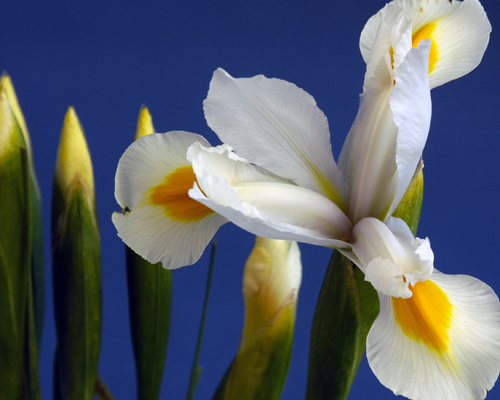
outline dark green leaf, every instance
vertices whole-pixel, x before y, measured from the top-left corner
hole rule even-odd
[[[312,328],[308,371],[307,400],[342,400],[347,398],[358,367],[358,362],[364,350],[362,308],[353,264],[338,252],[335,251],[332,256],[322,286],[315,311]]]
[[[0,288],[0,400],[12,400],[21,399],[23,395],[23,378],[25,343],[27,288],[28,271],[31,253],[25,249],[31,249],[31,228],[29,214],[29,190],[27,178],[27,160],[25,142],[16,120],[12,118],[12,126],[8,127],[10,133],[5,142],[0,143],[4,150],[0,164],[0,222]],[[5,101],[4,97],[0,101]]]
[[[94,202],[80,185],[76,184],[65,199],[56,181],[53,187],[52,220],[52,245],[54,305],[58,344],[59,385],[62,399],[71,399],[92,400],[94,395],[99,353],[101,330],[101,282],[100,259],[100,242]]]
[[[160,263],[153,265],[145,260],[126,246],[126,254],[128,285],[130,322],[137,375],[138,400],[157,400],[160,395],[163,372],[166,358],[169,332],[171,305],[172,281],[172,271],[164,269]]]

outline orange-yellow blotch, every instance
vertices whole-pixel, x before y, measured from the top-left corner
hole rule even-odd
[[[438,51],[436,43],[432,35],[437,26],[437,22],[433,22],[423,26],[415,32],[412,36],[412,46],[417,47],[421,40],[431,39],[431,47],[429,55],[429,74],[434,70],[436,62],[438,61]]]
[[[412,339],[423,343],[430,349],[442,355],[448,348],[448,343],[449,339],[448,330],[451,324],[452,306],[447,296],[434,282],[428,280],[424,282],[419,282],[413,287],[409,286],[413,294],[410,299],[392,298],[396,322],[400,325],[403,333]]]
[[[174,220],[185,222],[197,222],[213,212],[211,209],[188,196],[188,192],[193,186],[196,181],[196,177],[191,166],[179,167],[172,173],[166,176],[165,182],[155,187],[150,195],[150,199],[153,204],[163,206],[166,216]]]

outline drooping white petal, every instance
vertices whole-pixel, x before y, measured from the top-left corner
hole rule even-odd
[[[222,69],[217,69],[213,76],[207,98],[204,102],[205,116],[208,124],[217,134],[222,141],[234,148],[235,152],[250,161],[278,175],[292,180],[298,185],[315,191],[322,194],[343,207],[343,180],[340,176],[332,154],[327,118],[317,106],[312,96],[289,82],[277,79],[269,79],[261,75],[250,78],[235,79]]]
[[[359,266],[365,274],[365,280],[371,282],[375,289],[388,296],[408,298],[412,295],[409,286],[428,279],[432,275],[434,257],[428,240],[414,239],[413,235],[405,222],[397,218],[390,218],[387,225],[375,218],[364,218],[355,225],[352,232],[352,250],[360,262]]]
[[[430,87],[433,88],[460,77],[468,73],[476,67],[480,62],[488,43],[491,26],[482,6],[478,0],[451,1],[445,0],[430,1],[426,0],[396,0],[391,3],[404,9],[404,14],[413,21],[413,46],[417,46],[419,40],[431,38],[433,45],[431,50]],[[377,31],[383,16],[383,8],[367,22],[360,37],[360,49],[364,59],[367,64],[373,51]]]
[[[112,219],[118,232],[118,236],[132,249],[144,258],[153,263],[161,261],[164,267],[170,269],[192,264],[198,260],[206,246],[216,232],[228,220],[188,197],[187,191],[194,185],[195,178],[190,164],[186,159],[187,148],[193,143],[198,141],[208,146],[208,142],[201,136],[186,132],[176,132],[164,134],[154,134],[136,140],[125,152],[119,162],[115,180],[115,196],[124,213],[114,213]],[[182,178],[191,178],[183,183]]]
[[[398,131],[397,136],[396,161],[399,179],[399,183],[395,197],[388,214],[391,215],[398,205],[405,193],[411,181],[423,152],[428,135],[431,118],[431,101],[428,74],[427,73],[430,42],[421,42],[418,48],[412,48],[407,54],[403,62],[397,70],[396,82],[389,100],[393,115],[394,121]]]
[[[380,381],[398,395],[402,395],[414,400],[438,399],[443,400],[480,400],[485,398],[487,390],[491,389],[497,379],[500,368],[500,304],[497,296],[489,286],[471,276],[457,275],[444,275],[435,270],[430,280],[415,284],[413,296],[409,299],[393,299],[380,293],[380,313],[373,325],[367,339],[367,357],[372,370]]]
[[[350,247],[344,241],[348,240],[352,226],[348,219],[338,206],[317,192],[297,186],[262,169],[251,164],[247,161],[233,153],[226,144],[215,148],[206,148],[197,143],[188,150],[188,159],[192,163],[199,187],[195,186],[189,193],[190,196],[228,219],[240,227],[256,235],[269,238],[290,240],[332,247]]]

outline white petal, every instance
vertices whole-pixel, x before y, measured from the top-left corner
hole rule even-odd
[[[396,218],[391,218],[388,225],[374,218],[366,218],[359,221],[354,227],[352,233],[352,250],[359,260],[361,269],[365,272],[365,280],[371,282],[375,289],[389,296],[407,298],[412,296],[408,286],[428,279],[432,273],[434,257],[428,240],[415,240],[410,230],[404,221]]]
[[[476,67],[481,60],[488,43],[491,26],[481,4],[476,0],[453,1],[445,0],[430,1],[426,0],[396,0],[390,3],[403,8],[406,16],[413,20],[413,32],[414,36],[424,25],[436,23],[431,36],[437,50],[437,60],[430,74],[430,87],[433,88],[464,75],[468,73]],[[369,59],[374,45],[377,30],[382,18],[383,10],[380,11],[368,21],[361,35],[360,48],[366,63]]]
[[[119,205],[123,208],[137,204],[144,197],[143,193],[152,187],[163,183],[166,174],[172,172],[179,167],[191,165],[186,158],[186,152],[190,145],[197,141],[206,146],[211,146],[204,137],[193,133],[178,131],[174,131],[164,134],[155,134],[140,138],[132,143],[125,151],[119,162],[115,178],[115,197]]]
[[[346,140],[339,161],[340,168],[345,172],[350,195],[348,210],[349,218],[354,224],[361,219],[366,217],[385,218],[394,199],[398,187],[399,179],[397,174],[396,155],[397,131],[389,101],[393,85],[392,73],[388,71],[385,63],[381,61],[373,75],[365,84],[365,90],[361,98],[360,108]]]
[[[364,217],[373,217],[383,220],[394,211],[406,191],[420,159],[429,131],[431,112],[431,105],[427,71],[429,44],[424,42],[416,49],[410,48],[394,76],[390,72],[382,59],[371,77],[365,83],[359,111],[344,145],[340,158],[339,165],[345,172],[350,193],[349,206],[349,218],[355,223]],[[393,78],[397,81],[393,87]]]
[[[395,302],[389,297],[379,293],[380,303],[380,313],[372,327],[367,339],[367,358],[373,371],[382,384],[399,394],[415,400],[437,399],[442,400],[479,400],[485,398],[487,390],[491,389],[497,379],[500,368],[500,304],[498,298],[489,286],[470,276],[456,275],[445,275],[435,271],[430,281],[416,285],[427,285],[425,290],[420,289],[419,301],[415,302],[413,297],[407,300],[397,299],[397,302],[413,302],[412,308],[399,308],[395,311]],[[413,321],[413,326],[406,324],[406,334],[403,330],[402,323]],[[406,310],[408,314],[400,315],[401,310]],[[399,318],[397,323],[396,312]]]
[[[209,145],[203,137],[187,132],[169,132],[171,133],[149,135],[137,140],[126,150],[119,163],[115,180],[115,196],[124,213],[114,213],[112,219],[120,238],[133,250],[152,263],[161,261],[164,267],[170,269],[192,264],[198,260],[206,246],[220,227],[228,221],[223,217],[208,210],[201,213],[195,221],[190,221],[183,217],[168,216],[163,205],[152,203],[150,196],[153,190],[164,183],[166,178],[180,168],[191,166],[186,159],[187,148],[196,141]],[[186,187],[190,188],[195,182],[188,182]],[[187,201],[193,201],[188,197],[186,188],[185,197]],[[204,206],[194,204],[195,208]]]
[[[375,29],[372,45],[369,58],[365,59],[367,66],[365,77],[365,85],[374,74],[380,63],[385,64],[384,73],[392,76],[393,66],[389,50],[392,46],[394,57],[394,67],[397,67],[411,47],[411,21],[403,17],[403,9],[392,4],[388,4],[381,12],[380,20]]]
[[[396,158],[399,180],[397,192],[388,215],[392,214],[406,192],[423,152],[429,131],[431,118],[431,101],[428,74],[428,57],[430,45],[429,41],[420,42],[419,48],[412,48],[408,53],[397,71],[396,83],[390,97],[390,104],[393,114],[394,122],[398,130],[397,139]]]
[[[230,145],[236,152],[251,162],[264,168],[275,174],[293,180],[296,184],[318,192],[328,197],[342,207],[343,200],[341,179],[332,154],[328,122],[324,114],[317,106],[313,97],[293,84],[277,79],[269,79],[261,75],[250,78],[235,79],[223,70],[219,69],[214,72],[207,98],[204,102],[205,116],[208,124],[217,134],[222,141]]]
[[[188,158],[192,163],[199,184],[188,193],[192,198],[204,204],[242,228],[256,235],[269,238],[291,240],[332,247],[349,247],[344,241],[349,238],[352,226],[346,216],[333,202],[316,192],[295,185],[269,173],[230,152],[230,148],[225,145],[208,149],[195,143],[188,151]]]

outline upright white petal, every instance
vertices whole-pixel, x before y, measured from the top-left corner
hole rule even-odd
[[[365,85],[370,79],[381,62],[386,66],[384,73],[392,76],[393,68],[397,68],[411,47],[411,20],[404,18],[403,9],[393,4],[389,4],[379,13],[381,14],[379,23],[374,27],[372,47],[369,58],[365,60],[367,64],[365,76]],[[391,55],[389,49],[392,49],[392,55],[394,59],[391,59]]]
[[[251,164],[244,159],[231,152],[230,146],[224,145],[213,148],[206,148],[196,143],[188,150],[188,160],[192,162],[193,169],[196,174],[198,184],[189,192],[190,196],[228,219],[240,227],[256,235],[269,238],[290,240],[332,247],[350,247],[345,243],[349,238],[352,225],[337,205],[317,192],[297,186],[262,169]]]
[[[339,161],[339,166],[345,173],[350,191],[348,214],[353,224],[365,217],[373,217],[384,220],[391,215],[406,191],[422,153],[427,138],[430,122],[431,106],[427,71],[428,67],[428,55],[430,43],[424,41],[417,50],[412,48],[409,34],[411,29],[405,18],[399,19],[398,7],[388,5],[384,10],[384,18],[380,25],[372,55],[368,63],[363,93],[358,113],[344,145]],[[385,49],[389,42],[393,51],[391,56]],[[378,59],[378,65],[374,69],[374,63]]]
[[[216,232],[228,220],[188,197],[188,191],[195,184],[195,177],[191,165],[186,159],[186,150],[194,141],[209,145],[203,137],[187,132],[169,132],[171,133],[149,135],[136,140],[125,152],[119,162],[115,180],[115,196],[124,213],[113,213],[112,219],[120,238],[133,250],[152,263],[161,261],[165,268],[171,269],[195,263],[202,254],[205,248]]]
[[[367,339],[367,357],[372,370],[380,381],[397,395],[402,395],[414,400],[480,400],[485,398],[487,391],[491,389],[497,379],[500,368],[500,304],[498,298],[491,288],[482,282],[469,276],[459,275],[444,275],[435,270],[430,280],[418,283],[413,288],[413,296],[409,299],[395,299],[379,293],[380,303],[380,313],[373,325]]]
[[[255,164],[263,167],[277,175],[293,180],[297,185],[310,189],[322,194],[343,207],[343,184],[332,154],[327,118],[317,106],[313,97],[293,84],[279,79],[269,79],[261,75],[250,78],[235,79],[222,69],[217,69],[213,76],[207,98],[204,102],[205,116],[208,124],[217,134],[222,141],[234,148],[235,152]]]
[[[480,62],[488,43],[491,26],[482,6],[478,0],[451,1],[447,0],[396,0],[390,3],[404,9],[404,14],[413,21],[413,46],[417,46],[419,40],[432,39],[432,46],[430,57],[431,61],[429,70],[430,87],[433,88],[471,72]],[[383,18],[383,9],[368,20],[363,30],[360,40],[360,49],[364,59],[368,63],[372,53],[378,28]]]
[[[362,218],[371,217],[385,219],[398,189],[399,179],[397,172],[396,157],[397,131],[389,101],[393,85],[393,77],[382,59],[372,77],[366,82],[358,113],[342,149],[339,164],[345,174],[349,191],[348,216],[354,224]]]
[[[411,297],[410,285],[414,285],[418,282],[427,280],[432,275],[434,257],[428,240],[414,239],[413,235],[405,222],[397,218],[391,218],[387,225],[375,218],[366,218],[359,221],[354,227],[352,233],[352,250],[360,262],[359,267],[365,272],[365,280],[371,282],[375,289],[388,296],[407,298]]]
[[[375,217],[383,220],[387,217],[399,186],[399,178],[396,161],[396,149],[398,137],[398,129],[394,121],[393,110],[389,101],[391,97],[395,80],[398,81],[397,71],[411,48],[411,25],[407,19],[401,17],[402,9],[393,5],[389,5],[384,8],[383,17],[378,29],[366,73],[359,111],[344,144],[339,160],[339,166],[346,176],[349,193],[349,200],[348,214],[353,224],[365,217]],[[388,50],[393,48],[392,57]]]
[[[427,73],[430,42],[421,42],[418,48],[412,48],[406,56],[402,64],[398,67],[396,82],[389,101],[393,114],[394,121],[398,131],[397,136],[396,161],[399,179],[399,183],[395,197],[388,214],[391,215],[398,205],[405,193],[412,179],[422,154],[428,135],[431,119],[431,100],[428,75]]]

